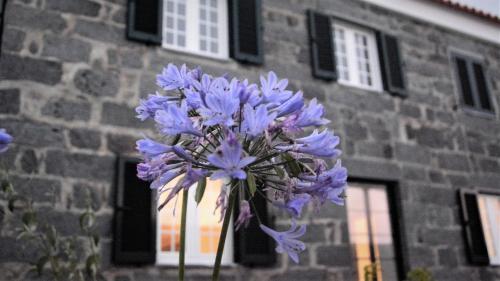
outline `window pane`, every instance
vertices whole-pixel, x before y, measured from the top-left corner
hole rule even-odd
[[[170,252],[175,252],[179,251],[180,243],[180,216],[181,218],[180,209],[179,210],[182,201],[182,192],[180,192],[177,200],[173,200],[166,205],[164,207],[159,213],[160,227],[160,238],[161,236],[160,247],[161,251]],[[160,203],[168,196],[168,192],[164,192],[160,197]],[[175,185],[179,178],[174,180],[168,185]],[[174,210],[178,210],[175,213]]]
[[[360,84],[365,85],[372,86],[372,79],[370,69],[370,60],[368,50],[368,40],[366,35],[355,33],[355,38],[357,61],[359,77]]]
[[[164,26],[165,33],[164,40],[164,44],[182,47],[186,46],[185,45],[186,21],[186,5],[185,0],[168,0],[166,3],[166,7],[164,13],[164,19],[165,17]]]
[[[337,71],[339,76],[339,79],[347,81],[349,80],[348,66],[346,49],[345,34],[344,28],[335,27],[334,31],[335,43],[335,55]]]
[[[197,208],[198,213],[200,240],[200,252],[207,254],[215,254],[217,251],[218,242],[221,230],[222,222],[220,222],[220,213],[218,212],[214,213],[213,211],[217,198],[219,195],[223,184],[222,181],[212,181],[208,180],[203,198]]]
[[[490,259],[490,264],[500,264],[500,197],[498,196],[482,194],[478,196],[478,203],[481,220],[482,225],[487,247],[488,255]]]
[[[365,258],[369,259],[371,255],[370,256],[369,239],[368,234],[352,234],[354,235],[350,235],[351,245],[354,249],[355,251],[355,257],[359,259],[364,258]]]

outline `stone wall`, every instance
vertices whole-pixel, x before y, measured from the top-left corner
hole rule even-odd
[[[480,54],[485,57],[496,106],[500,105],[500,47],[372,6],[360,1],[320,0],[263,0],[265,64],[260,67],[244,66],[232,61],[213,60],[135,43],[125,39],[125,0],[9,0],[7,8],[6,24],[0,62],[0,124],[15,136],[16,144],[0,158],[1,167],[8,170],[17,189],[34,197],[37,208],[65,234],[72,234],[78,227],[75,219],[83,210],[82,190],[89,189],[95,200],[106,278],[117,281],[175,280],[176,270],[168,267],[115,267],[110,263],[114,168],[116,155],[133,153],[135,140],[149,128],[135,119],[133,110],[140,98],[155,89],[154,76],[168,62],[201,65],[206,72],[217,74],[227,73],[257,81],[259,74],[272,69],[281,77],[289,78],[293,89],[303,89],[307,98],[315,97],[328,106],[327,112],[337,133],[342,136],[343,162],[354,177],[397,181],[400,193],[406,260],[410,267],[424,266],[430,269],[438,280],[499,280],[499,267],[475,267],[467,264],[456,196],[457,188],[477,186],[500,189],[500,123],[497,117],[488,119],[467,114],[461,107],[454,86],[448,51],[453,48]],[[305,14],[307,7],[344,16],[399,36],[409,97],[403,100],[384,93],[375,93],[313,79],[311,73]],[[356,279],[349,245],[345,209],[338,207],[326,207],[319,216],[309,212],[304,218],[310,225],[306,240],[310,245],[299,266],[280,256],[275,269],[226,268],[223,272],[223,280],[329,280],[348,281]],[[29,257],[20,252],[21,243],[14,240],[9,217],[0,216],[0,280],[26,280],[34,277],[26,274]],[[206,280],[210,269],[195,267],[188,270],[188,280]],[[6,209],[4,198],[0,198],[0,209]]]

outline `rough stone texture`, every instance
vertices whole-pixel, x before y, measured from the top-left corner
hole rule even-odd
[[[84,93],[93,96],[113,96],[117,93],[119,86],[119,81],[118,77],[115,73],[111,72],[106,72],[98,70],[87,69],[83,69],[78,71],[75,75],[74,79],[74,83],[77,88]]]
[[[62,61],[75,62],[84,62],[88,61],[90,54],[91,50],[91,46],[90,44],[77,39],[60,37],[52,35],[46,35],[43,40],[44,40],[44,46],[42,51],[42,55],[44,56],[57,58]]]
[[[0,65],[3,65],[0,69],[0,80],[28,80],[49,85],[55,85],[61,80],[62,72],[62,67],[59,62],[44,60],[42,60],[5,54],[0,59]]]
[[[303,91],[306,98],[316,98],[321,101],[336,133],[342,137],[343,163],[348,168],[351,179],[394,181],[400,206],[398,219],[402,221],[402,240],[408,253],[403,258],[410,268],[422,266],[429,269],[437,280],[500,280],[499,267],[471,266],[468,262],[456,194],[459,188],[483,187],[498,190],[500,179],[500,125],[497,112],[495,118],[484,118],[465,111],[459,102],[448,52],[452,49],[483,55],[491,84],[491,93],[497,109],[500,102],[500,50],[498,46],[389,11],[362,1],[322,0],[307,1],[293,0],[263,1],[263,13],[265,61],[264,66],[250,66],[231,60],[214,60],[126,40],[127,0],[14,0],[8,2],[0,61],[0,125],[14,135],[16,142],[0,158],[0,167],[7,169],[16,188],[32,197],[46,219],[54,223],[63,234],[75,233],[79,229],[77,221],[85,205],[85,194],[89,190],[97,216],[99,234],[103,237],[102,251],[106,277],[108,281],[176,280],[176,269],[171,267],[145,266],[114,266],[111,260],[115,167],[116,155],[135,155],[135,142],[142,134],[151,135],[150,126],[138,121],[133,110],[140,98],[156,91],[155,74],[169,62],[199,65],[208,72],[218,74],[227,73],[257,82],[260,74],[271,69],[290,80],[290,89]],[[375,93],[336,83],[314,79],[311,74],[306,18],[304,13],[309,9],[320,10],[324,13],[342,15],[398,37],[409,96],[403,99],[383,93]],[[300,223],[309,223],[309,232],[304,238],[310,247],[301,256],[301,264],[295,265],[284,256],[279,256],[276,266],[269,268],[226,267],[222,271],[222,280],[247,280],[272,281],[276,280],[341,281],[358,280],[345,207],[325,205],[318,214],[306,209]],[[26,262],[32,253],[21,251],[22,246],[9,231],[8,217],[0,215],[0,281],[42,280],[29,273]],[[207,268],[189,267],[186,280],[208,280],[211,273]],[[287,227],[282,214],[277,216],[278,225]],[[0,211],[6,208],[5,198],[0,195]]]
[[[0,114],[15,114],[19,113],[20,109],[20,93],[19,89],[0,89]]]

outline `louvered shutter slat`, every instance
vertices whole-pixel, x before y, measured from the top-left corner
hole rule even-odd
[[[162,6],[163,0],[128,0],[128,9],[127,32],[127,38],[131,40],[137,41],[150,44],[161,44],[162,38]]]
[[[247,228],[241,228],[234,233],[235,241],[234,239],[235,254],[234,259],[236,263],[251,267],[260,266],[265,267],[274,265],[276,261],[275,243],[271,238],[260,229],[258,221],[254,215]],[[264,225],[271,227],[273,222],[268,213],[268,208],[266,199],[257,194],[252,199],[259,213],[259,217]],[[236,206],[236,210],[234,218],[238,217],[239,206]]]
[[[309,40],[310,43],[311,60],[313,76],[320,79],[327,80],[337,80],[335,57],[333,39],[332,23],[330,17],[310,10],[307,12],[308,18]]]
[[[469,260],[472,264],[485,265],[489,264],[489,259],[484,235],[481,220],[477,198],[477,193],[469,190],[463,190],[459,192],[461,208],[462,220],[467,246]]]
[[[264,60],[263,52],[262,35],[261,1],[262,0],[229,0],[230,34],[230,49],[231,57],[243,63],[258,64],[262,64]]]
[[[117,264],[152,264],[155,260],[155,248],[156,230],[155,215],[156,211],[153,204],[153,195],[148,183],[137,178],[136,173],[136,167],[138,160],[131,158],[125,158],[121,157],[118,162],[118,172],[116,185],[115,215],[114,226],[113,255],[113,261]]]
[[[398,41],[396,37],[379,32],[377,34],[377,40],[381,65],[381,70],[383,81],[384,89],[393,95],[397,95],[403,97],[407,97],[407,93],[405,86],[404,74],[402,68],[402,61]]]
[[[492,108],[488,90],[487,83],[482,65],[478,63],[473,63],[473,70],[475,78],[478,96],[479,96],[479,101],[481,109],[488,111],[492,111]]]

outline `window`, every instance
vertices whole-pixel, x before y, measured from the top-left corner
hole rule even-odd
[[[481,223],[489,259],[489,264],[496,265],[500,265],[500,196],[485,194],[478,194],[477,198]]]
[[[470,108],[479,111],[491,113],[494,111],[490,98],[486,75],[482,64],[479,60],[465,56],[457,55],[453,55],[453,59],[456,73],[457,87],[460,93],[462,103],[466,108]]]
[[[382,91],[382,85],[377,47],[376,40],[374,32],[342,23],[334,22],[334,40],[335,58],[338,77],[338,81],[343,84],[378,91]]]
[[[348,217],[348,227],[351,246],[354,250],[359,281],[364,281],[365,271],[370,269],[371,265],[376,265],[376,272],[375,276],[377,281],[393,281],[398,280],[398,273],[393,235],[393,230],[391,224],[391,212],[389,204],[387,191],[384,185],[350,183],[346,190],[347,200],[346,204]]]
[[[170,49],[188,52],[223,59],[228,57],[228,12],[227,1],[223,0],[164,0],[163,30],[162,43],[163,47]]]
[[[207,211],[213,209],[217,198],[223,185],[222,181],[212,181],[208,180],[203,199],[198,206],[194,200],[196,185],[189,189],[188,197],[188,209],[186,222],[186,264],[197,265],[213,265],[217,251],[218,243],[222,225],[219,212]],[[177,199],[170,202],[159,212],[157,222],[157,251],[156,264],[170,264],[175,265],[178,263],[178,259],[180,244],[180,227],[182,192],[180,192]],[[231,264],[233,255],[233,233],[232,228],[228,231],[222,261],[223,264]],[[161,199],[168,195],[168,192],[161,194]],[[175,185],[176,181],[172,181],[169,185]]]

